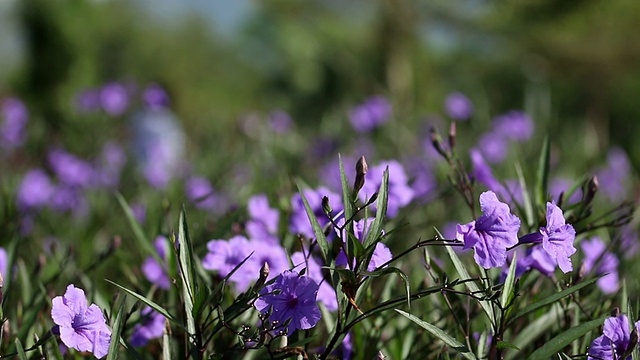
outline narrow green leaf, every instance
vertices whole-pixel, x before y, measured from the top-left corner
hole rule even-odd
[[[165,327],[162,339],[162,345],[163,359],[171,359],[173,358],[172,353],[172,346],[169,328],[169,326],[168,322],[165,322]]]
[[[519,351],[520,349],[516,346],[508,342],[504,341],[498,341],[497,348],[500,349],[513,349]]]
[[[180,271],[183,282],[183,294],[184,308],[187,321],[187,328],[191,341],[193,341],[193,337],[196,333],[195,321],[193,315],[193,304],[195,296],[195,290],[194,275],[195,271],[191,260],[194,258],[192,244],[189,236],[185,209],[183,206],[179,219],[178,237],[176,240],[178,243],[178,260],[181,271]]]
[[[525,219],[528,227],[533,227],[536,220],[534,211],[534,207],[530,197],[527,185],[522,168],[519,162],[515,162],[516,172],[520,186],[522,190],[523,204],[523,210],[525,215]]]
[[[543,205],[546,203],[548,191],[548,186],[550,163],[550,138],[548,134],[544,140],[539,160],[537,173],[536,184],[536,193],[537,201],[538,205]]]
[[[583,288],[592,284],[597,281],[599,277],[581,283],[559,292],[526,307],[516,313],[512,318],[508,320],[507,324],[508,324],[517,319],[542,307],[547,306]]]
[[[126,294],[119,299],[119,304],[117,308],[117,312],[115,314],[115,319],[112,325],[112,329],[111,340],[106,360],[114,360],[118,359],[119,350],[118,350],[120,335],[122,332],[124,322],[126,315],[125,310]]]
[[[18,358],[21,360],[28,360],[28,358],[26,354],[23,346],[22,343],[18,337],[17,339],[16,337],[15,342]]]
[[[461,279],[469,291],[475,294],[481,293],[479,286],[473,281],[463,281],[466,280],[472,279],[466,269],[453,249],[449,246],[445,246],[446,250],[454,265]],[[496,324],[495,313],[493,309],[493,304],[485,300],[479,302],[482,308],[486,314],[492,324]]]
[[[586,322],[576,327],[571,328],[555,337],[534,351],[528,358],[528,360],[545,360],[550,358],[555,355],[570,343],[583,336],[590,331],[602,325],[606,317],[602,317],[597,319]]]
[[[380,235],[382,231],[384,217],[386,216],[388,200],[389,174],[388,165],[383,174],[383,178],[378,192],[378,196],[376,202],[376,216],[367,233],[365,240],[363,243],[366,249],[367,248],[380,239]]]
[[[460,353],[464,358],[469,359],[478,359],[465,345],[449,335],[445,332],[439,328],[429,323],[422,320],[411,314],[398,309],[394,309],[399,313],[420,326],[444,342],[448,346],[454,350]]]
[[[349,188],[348,180],[345,173],[344,166],[341,155],[339,153],[339,166],[341,182],[342,190],[342,194],[344,210],[344,220],[351,219],[354,213],[353,202],[355,199],[352,198]],[[352,233],[352,222],[345,224],[345,229],[347,234]]]
[[[146,254],[153,256],[158,263],[164,263],[164,260],[160,258],[150,241],[144,233],[144,232],[135,218],[133,212],[124,198],[120,193],[116,193],[116,197],[119,203],[122,208],[134,234],[134,238],[137,242],[138,247],[144,250]]]
[[[401,270],[395,267],[388,267],[386,268],[377,270],[373,272],[363,272],[363,275],[374,277],[380,277],[389,274],[395,274],[399,276],[405,286],[405,292],[407,300],[407,305],[410,309],[411,302],[410,304],[410,299],[411,293],[409,280],[406,274]]]
[[[501,295],[500,300],[500,304],[504,310],[507,306],[511,298],[516,278],[517,252],[515,252],[511,262],[508,273],[503,286]]]
[[[106,279],[104,280],[116,286],[135,298],[136,299],[146,305],[150,307],[154,310],[159,313],[172,322],[184,330],[187,331],[185,327],[178,319],[163,308],[159,305],[152,301],[137,293],[114,282],[110,280]]]
[[[299,183],[296,181],[297,187],[305,208],[306,213],[314,231],[318,245],[319,245],[323,259],[325,264],[331,263],[331,257],[330,248],[327,240],[324,234],[323,230],[318,221],[318,220],[310,206]]]

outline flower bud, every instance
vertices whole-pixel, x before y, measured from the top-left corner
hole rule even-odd
[[[331,206],[329,202],[329,198],[327,196],[323,196],[322,201],[322,208],[325,215],[330,216],[330,215],[332,212],[333,211]]]
[[[452,122],[451,123],[449,131],[449,135],[448,140],[449,144],[449,148],[453,150],[454,148],[455,150],[456,140],[456,136],[457,132],[456,121]]]
[[[364,156],[360,156],[362,157],[357,161],[355,169],[356,169],[356,177],[354,182],[353,191],[356,195],[364,185],[365,181],[365,176],[368,171],[368,165]]]

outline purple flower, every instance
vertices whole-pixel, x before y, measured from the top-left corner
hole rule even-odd
[[[578,187],[571,195],[568,199],[566,198],[567,194],[566,192],[571,188],[572,184],[570,180],[562,178],[555,178],[550,181],[549,187],[549,192],[553,200],[554,199],[559,199],[560,194],[564,193],[564,203],[568,204],[572,204],[576,203],[580,201],[582,197],[582,189]]]
[[[211,184],[205,177],[194,176],[187,180],[185,184],[185,191],[188,198],[198,208],[205,210],[219,212],[217,213],[224,212],[216,208],[222,204],[218,204],[218,197]]]
[[[270,113],[268,119],[269,125],[274,132],[280,134],[284,134],[290,131],[293,125],[293,121],[289,115],[289,114],[281,110],[277,110]]]
[[[414,192],[414,198],[422,203],[426,203],[434,199],[434,194],[438,187],[438,183],[434,175],[434,171],[433,166],[425,162],[423,158],[413,158],[406,162],[408,171],[413,179],[411,186]]]
[[[54,210],[60,212],[72,212],[77,217],[83,217],[88,214],[89,209],[89,205],[85,195],[79,188],[73,187],[62,184],[56,187],[50,202],[50,207]]]
[[[481,136],[479,140],[478,147],[482,153],[485,159],[490,163],[496,164],[500,163],[504,161],[508,153],[508,149],[509,145],[504,136],[501,134],[494,132],[490,132]]]
[[[9,277],[8,268],[9,270],[8,255],[4,248],[0,248],[0,274],[4,279],[8,279]]]
[[[324,187],[320,187],[314,190],[308,189],[303,190],[304,195],[318,220],[319,224],[324,227],[329,221],[325,215],[322,208],[322,200],[323,196],[327,196],[333,209],[335,215],[342,207],[341,196]],[[314,232],[308,217],[300,194],[295,194],[291,200],[292,212],[289,227],[290,232],[294,234],[301,234],[308,238],[315,238]]]
[[[146,306],[141,312],[141,322],[134,326],[130,342],[132,346],[137,347],[145,346],[149,341],[160,337],[164,334],[165,324],[165,317],[151,308]]]
[[[289,268],[289,262],[285,251],[281,246],[270,241],[266,241],[261,239],[255,239],[249,240],[242,236],[235,236],[228,240],[212,240],[207,243],[208,252],[203,261],[203,267],[208,270],[212,270],[217,271],[220,277],[225,277],[230,274],[233,269],[241,263],[244,259],[249,258],[229,279],[236,285],[236,289],[240,292],[247,290],[254,281],[258,279],[260,270],[265,262],[269,264],[270,270],[269,280],[281,272]]]
[[[52,301],[52,308],[51,313],[54,323],[59,326],[60,337],[63,343],[68,347],[73,348],[79,351],[90,351],[98,358],[104,357],[108,352],[111,339],[111,331],[108,327],[105,319],[99,307],[94,304],[87,306],[87,302],[84,291],[72,284],[68,286],[64,296],[57,296]]]
[[[139,202],[137,202],[131,204],[131,209],[135,218],[140,224],[144,224],[146,220],[146,208],[144,204]]]
[[[489,165],[485,161],[484,157],[478,149],[474,148],[470,150],[470,155],[472,163],[472,175],[474,176],[478,183],[485,185],[488,189],[499,194],[504,193],[504,188],[502,184],[495,178]]]
[[[470,100],[463,94],[459,92],[455,92],[450,94],[449,94],[445,100],[445,110],[449,117],[456,120],[468,120],[472,116],[474,111],[474,107]]]
[[[100,91],[96,89],[90,88],[91,89],[86,89],[80,92],[75,95],[75,106],[78,112],[90,112],[97,111],[100,107]]]
[[[547,204],[546,226],[539,229],[542,236],[542,245],[544,249],[558,264],[561,270],[565,273],[569,272],[573,269],[570,257],[577,251],[573,244],[575,237],[575,230],[572,225],[566,223],[561,209],[552,202]]]
[[[91,164],[61,149],[54,149],[49,152],[48,157],[49,164],[60,181],[64,184],[73,187],[87,188],[88,187],[95,186],[96,173]]]
[[[517,234],[520,227],[520,219],[516,216],[510,213],[509,206],[505,203],[500,202],[492,191],[488,191],[480,194],[480,205],[483,213],[478,220],[457,226],[457,239],[464,242],[464,249],[473,248],[475,252],[474,257],[476,263],[485,268],[499,267],[503,266],[506,262],[507,257],[506,252],[507,248],[514,246],[518,243],[518,238]]]
[[[112,187],[118,186],[121,171],[126,161],[126,156],[121,146],[114,142],[109,142],[104,145],[102,149],[100,161],[95,171],[97,179],[101,186]]]
[[[166,262],[168,258],[168,252],[170,248],[169,240],[164,236],[157,236],[154,242],[154,245],[159,257],[165,261],[165,263],[161,264],[152,256],[148,257],[143,264],[141,269],[146,278],[153,284],[163,289],[169,289],[171,283],[166,268]]]
[[[605,320],[603,330],[603,335],[593,340],[589,347],[587,360],[630,360],[632,356],[628,356],[623,359],[620,357],[637,344],[631,344],[630,326],[632,326],[638,329],[640,322],[634,324],[630,324],[628,317],[622,314],[615,317],[611,317]]]
[[[246,230],[248,235],[253,238],[269,238],[278,233],[279,215],[278,210],[271,208],[267,197],[265,194],[259,194],[251,197],[248,202],[247,208],[250,218],[246,225]]]
[[[371,257],[370,261],[367,266],[367,271],[371,272],[375,270],[392,259],[393,256],[387,246],[383,242],[378,242]],[[362,243],[363,243],[366,238],[372,224],[375,219],[373,218],[368,218],[357,221],[353,225],[353,229],[355,238]],[[344,252],[341,250],[336,259],[336,265],[346,266],[348,268],[352,268],[356,264],[348,264],[347,258]],[[344,231],[341,235],[343,241],[347,240],[347,235]],[[344,225],[344,219],[340,219],[337,224],[340,226]]]
[[[102,109],[110,115],[115,116],[123,114],[127,109],[129,105],[129,95],[125,86],[116,82],[107,84],[100,90],[100,94],[99,96]]]
[[[322,302],[329,311],[335,311],[338,309],[338,305],[335,291],[328,282],[324,280],[321,267],[318,262],[314,257],[310,256],[306,258],[302,252],[296,252],[291,255],[291,261],[293,265],[292,270],[299,272],[306,268],[305,274],[313,279],[319,286],[317,297],[318,302]]]
[[[267,313],[271,307],[272,311],[269,319],[272,323],[276,322],[281,327],[274,330],[278,331],[282,331],[287,334],[291,334],[298,329],[304,330],[312,328],[317,324],[321,317],[321,313],[316,303],[316,299],[318,291],[318,286],[314,280],[307,276],[302,276],[295,272],[287,270],[278,276],[276,280],[273,284],[267,286],[260,292],[262,296],[257,299],[254,304],[257,309],[263,313]],[[285,321],[291,320],[288,326],[284,327]],[[277,289],[279,292],[275,293]]]
[[[640,246],[637,229],[631,225],[625,225],[619,228],[619,243],[621,248],[625,249],[624,254],[625,258],[629,258],[633,256],[637,253]]]
[[[619,277],[618,273],[619,261],[617,257],[612,253],[606,250],[606,246],[599,237],[592,237],[594,238],[582,240],[580,244],[581,248],[584,253],[583,265],[586,272],[595,272],[596,276],[606,275],[598,279],[596,283],[603,293],[608,294],[617,293],[619,286]]]
[[[44,170],[38,169],[34,169],[26,173],[22,180],[17,192],[17,205],[20,210],[25,211],[31,209],[37,209],[48,205],[55,191],[55,187],[52,183],[49,177]]]
[[[381,96],[374,96],[369,98],[363,103],[352,109],[349,115],[349,118],[352,126],[357,132],[364,133],[369,132],[387,122],[391,118],[392,108],[390,102],[385,98]]]
[[[164,189],[179,171],[182,164],[186,141],[184,133],[178,121],[170,111],[164,110],[147,110],[135,114],[132,120],[134,133],[134,140],[133,147],[139,166],[148,182],[155,188]]]
[[[24,104],[18,98],[7,98],[2,102],[1,111],[4,120],[0,126],[0,132],[1,146],[6,149],[11,149],[21,146],[24,142],[26,135],[26,125],[28,121],[28,111]]]
[[[528,271],[534,269],[549,277],[553,274],[557,266],[557,262],[539,245],[535,245],[524,251],[519,252],[516,267],[516,276],[518,277]],[[509,268],[505,268],[504,272],[505,277]]]
[[[596,172],[597,177],[600,184],[599,188],[610,201],[617,202],[623,200],[628,193],[628,187],[630,168],[631,168],[626,153],[621,148],[612,148],[607,155],[607,166],[600,169]]]
[[[532,137],[534,126],[533,121],[526,113],[519,111],[510,111],[497,117],[493,121],[493,127],[494,131],[508,139],[515,141],[525,141]]]
[[[409,186],[407,177],[405,173],[404,169],[400,163],[394,160],[384,161],[377,165],[369,168],[363,188],[359,191],[359,197],[361,201],[366,202],[373,194],[379,190],[385,169],[389,167],[389,180],[388,197],[387,212],[386,216],[390,218],[395,217],[398,213],[400,209],[408,205],[414,199],[414,190]],[[372,205],[375,207],[375,203]]]
[[[158,84],[149,84],[144,90],[143,95],[143,101],[146,106],[150,108],[155,110],[169,107],[170,103],[170,99],[166,91]]]

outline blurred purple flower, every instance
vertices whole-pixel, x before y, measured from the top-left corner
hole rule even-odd
[[[619,148],[612,148],[607,155],[607,166],[599,169],[596,173],[600,186],[599,189],[611,202],[618,202],[624,200],[628,193],[629,178],[631,167],[625,151]]]
[[[144,89],[143,96],[143,101],[144,105],[151,109],[156,110],[164,108],[168,108],[171,102],[169,96],[163,87],[158,84],[154,83],[149,85]]]
[[[60,181],[65,185],[73,187],[87,188],[95,186],[97,176],[93,167],[86,161],[61,149],[52,149],[48,155],[48,160],[52,169]]]
[[[144,224],[146,220],[146,208],[144,204],[140,202],[136,202],[131,204],[131,209],[135,218],[140,224]]]
[[[638,236],[638,231],[636,227],[630,224],[628,224],[618,228],[619,240],[620,248],[625,249],[624,254],[623,254],[625,258],[629,258],[634,256],[638,251],[640,247]]]
[[[619,286],[619,277],[618,273],[619,261],[617,257],[612,253],[606,250],[606,246],[599,237],[594,237],[590,239],[585,239],[581,241],[580,246],[584,254],[583,264],[584,270],[588,273],[593,271],[597,276],[608,274],[598,279],[596,283],[603,293],[608,294],[617,293]]]
[[[499,201],[496,196],[491,190],[480,194],[480,205],[483,213],[478,220],[463,224],[457,226],[457,239],[464,242],[464,249],[473,248],[475,251],[474,258],[477,264],[485,268],[500,267],[506,263],[507,257],[506,252],[509,247],[515,246],[518,242],[518,233],[520,226],[520,219],[511,213],[508,205]]]
[[[9,272],[8,274],[9,266],[8,259],[8,255],[5,249],[0,247],[0,275],[5,279],[9,279],[10,277]]]
[[[132,346],[137,347],[145,346],[148,342],[156,338],[163,336],[165,327],[165,317],[151,308],[146,306],[141,312],[141,322],[134,326],[130,342]]]
[[[361,201],[366,202],[374,193],[378,191],[382,182],[384,172],[388,166],[389,172],[389,185],[388,192],[387,217],[392,218],[396,216],[400,209],[408,205],[414,199],[414,190],[409,186],[407,177],[405,173],[404,169],[400,163],[394,160],[380,162],[377,166],[370,167],[366,177],[365,184],[358,194]],[[375,208],[375,203],[371,205]]]
[[[445,110],[449,117],[456,120],[468,120],[472,116],[474,111],[474,107],[471,101],[462,93],[458,92],[450,93],[445,100]]]
[[[89,210],[89,204],[84,193],[78,188],[61,184],[55,188],[50,203],[50,207],[54,210],[60,212],[72,212],[77,217],[83,217],[87,215]]]
[[[632,339],[630,332],[630,327],[637,329],[640,327],[640,321],[632,325],[626,315],[621,314],[616,317],[611,317],[605,320],[603,330],[603,335],[593,340],[588,349],[587,356],[587,360],[629,360],[633,357],[630,355],[622,359],[622,357],[629,349],[633,349],[637,344],[631,343]],[[636,343],[639,340],[635,339]]]
[[[357,132],[364,133],[369,132],[383,124],[389,121],[392,113],[392,107],[389,101],[385,98],[381,96],[374,96],[365,100],[365,102],[357,106],[350,111],[349,118],[352,126]]]
[[[163,189],[178,174],[183,161],[183,157],[185,149],[185,135],[178,121],[169,110],[145,110],[134,115],[132,119],[134,134],[133,147],[139,166],[148,182],[157,189]]]
[[[478,147],[480,151],[483,155],[485,160],[492,164],[496,164],[500,163],[504,161],[508,153],[508,149],[509,145],[504,136],[496,132],[490,132],[481,136],[479,140]]]
[[[23,178],[18,189],[16,199],[18,208],[23,211],[31,209],[37,209],[49,205],[50,202],[55,190],[55,187],[52,183],[49,177],[44,170],[38,169],[34,169],[27,172]]]
[[[493,175],[491,167],[485,162],[484,158],[479,150],[473,147],[470,151],[470,156],[472,164],[472,174],[477,182],[486,186],[490,190],[494,192],[502,195],[505,191],[504,187]],[[502,200],[510,200],[511,196],[507,199]]]
[[[388,247],[383,242],[378,242],[374,250],[370,260],[367,266],[367,271],[371,272],[375,270],[392,259],[392,255]],[[353,225],[353,229],[355,238],[362,243],[363,243],[374,220],[374,218],[368,218],[357,221]],[[356,263],[348,264],[348,260],[344,252],[342,250],[336,258],[336,265],[344,266],[351,269]],[[341,234],[342,241],[346,241],[347,237],[346,231]],[[340,219],[337,224],[341,227],[345,223],[344,219]]]
[[[144,262],[141,269],[148,281],[162,289],[169,289],[171,282],[167,273],[167,268],[166,270],[168,256],[168,252],[170,249],[170,244],[168,239],[164,236],[158,236],[153,243],[158,255],[165,263],[161,264],[152,256],[149,256]]]
[[[216,211],[216,207],[219,205],[217,199],[217,195],[211,184],[205,177],[193,176],[185,182],[185,191],[188,199],[198,208],[210,211]]]
[[[105,112],[112,116],[122,115],[127,109],[129,105],[129,94],[126,87],[119,83],[112,82],[104,85],[100,91],[100,105]]]
[[[284,134],[288,133],[291,129],[293,125],[293,121],[289,114],[284,111],[280,110],[275,110],[277,111],[273,111],[269,114],[268,121],[270,128],[276,133],[280,134]]]
[[[3,121],[0,127],[0,146],[6,149],[11,149],[21,146],[24,142],[26,135],[26,127],[29,115],[26,107],[18,98],[7,98],[2,101],[1,110]]]
[[[121,146],[114,142],[107,142],[102,149],[100,160],[95,170],[97,181],[103,186],[110,187],[116,187],[119,183],[121,171],[126,161],[126,156]]]
[[[108,352],[111,339],[111,331],[108,327],[105,319],[99,307],[94,304],[87,306],[87,301],[83,290],[72,285],[69,285],[64,295],[55,297],[52,301],[52,306],[51,315],[54,322],[59,328],[60,337],[63,343],[68,347],[73,348],[79,351],[90,351],[98,358],[104,357]]]
[[[423,158],[413,158],[405,162],[407,165],[407,170],[413,180],[411,186],[414,192],[414,199],[419,201],[422,203],[426,203],[434,199],[438,184],[434,174],[433,166],[425,162]]]
[[[282,331],[289,335],[299,329],[304,330],[312,328],[316,325],[321,318],[321,313],[316,303],[316,299],[318,291],[318,286],[313,279],[307,276],[302,276],[295,272],[287,270],[278,276],[273,284],[267,286],[260,292],[261,296],[255,301],[254,306],[263,313],[267,313],[271,307],[271,314],[269,318],[271,322],[276,322],[281,326],[275,331]],[[287,320],[291,320],[289,324],[285,329],[284,325]],[[279,289],[279,293],[274,292]]]
[[[248,201],[247,209],[249,214],[250,219],[246,224],[246,231],[250,238],[273,238],[273,236],[277,234],[279,222],[279,214],[278,210],[271,208],[267,197],[265,194],[259,194],[251,197]]]
[[[296,252],[291,255],[291,261],[293,265],[292,269],[300,273],[306,268],[305,275],[310,276],[319,286],[317,300],[325,305],[328,311],[335,311],[338,309],[338,305],[335,291],[328,282],[324,280],[321,267],[314,257],[310,256],[305,259],[305,255],[301,252]]]
[[[80,92],[75,95],[75,106],[78,112],[92,112],[97,111],[100,107],[100,90],[98,89],[89,88],[84,90]]]
[[[327,196],[333,209],[333,213],[337,214],[342,208],[341,196],[324,187],[320,187],[314,190],[312,189],[305,189],[303,192],[311,208],[318,220],[319,225],[323,227],[330,222],[325,215],[322,208],[322,200],[323,196]],[[308,238],[315,238],[314,232],[306,212],[301,196],[298,192],[291,199],[292,212],[289,225],[290,232],[294,234],[301,234]]]
[[[560,196],[563,192],[565,198],[563,202],[566,204],[574,204],[580,201],[582,197],[582,189],[579,187],[574,191],[568,199],[565,197],[567,196],[566,192],[571,188],[572,184],[570,180],[563,178],[555,178],[550,181],[549,187],[549,192],[552,199],[558,200]]]
[[[515,141],[525,141],[531,138],[534,128],[533,120],[525,113],[521,111],[510,111],[497,117],[493,121],[493,128],[496,133],[501,135],[508,139]]]

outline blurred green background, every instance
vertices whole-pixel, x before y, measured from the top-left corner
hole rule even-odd
[[[444,96],[455,89],[463,92],[475,102],[480,116],[488,116],[519,106],[533,115],[538,124],[547,122],[558,136],[557,142],[570,141],[575,130],[589,134],[588,142],[574,151],[594,154],[614,143],[626,149],[636,167],[640,160],[640,145],[635,139],[640,130],[637,96],[640,92],[640,42],[637,38],[640,3],[628,0],[587,0],[573,1],[533,0],[514,2],[476,1],[238,1],[228,2],[148,0],[131,1],[29,0],[0,3],[0,93],[16,95],[28,101],[31,113],[46,123],[46,129],[54,132],[68,121],[70,99],[77,90],[113,80],[158,81],[168,89],[194,148],[198,148],[209,134],[233,132],[237,118],[253,111],[267,111],[278,108],[288,111],[302,130],[317,131],[329,115],[372,94],[381,93],[393,99],[396,118],[405,123],[419,122],[432,113],[441,113]]]

